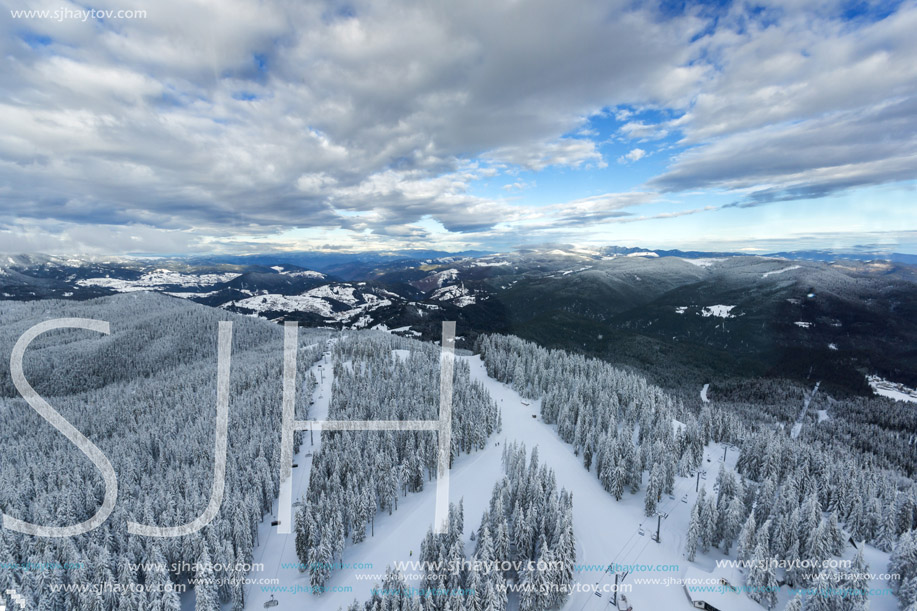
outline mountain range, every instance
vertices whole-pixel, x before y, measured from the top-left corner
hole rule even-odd
[[[503,253],[416,251],[384,253],[286,253],[228,257],[110,258],[5,255],[0,258],[0,300],[85,299],[122,292],[152,291],[278,322],[294,319],[310,326],[350,329],[374,328],[436,341],[442,320],[456,320],[461,347],[470,348],[481,333],[511,333],[547,346],[577,351],[641,369],[667,386],[678,386],[683,379],[766,376],[806,381],[820,380],[837,392],[870,393],[866,375],[917,387],[917,270],[907,255],[838,257],[815,251],[758,256],[729,253],[661,251],[613,246],[595,250],[558,246]]]

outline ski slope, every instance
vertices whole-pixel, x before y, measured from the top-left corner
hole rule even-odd
[[[456,458],[450,477],[450,502],[464,501],[466,551],[475,549],[469,535],[477,528],[495,482],[503,476],[501,455],[504,444],[515,440],[539,449],[540,460],[555,470],[559,485],[573,493],[578,572],[574,580],[584,586],[614,585],[616,577],[600,568],[612,563],[645,566],[630,572],[622,583],[633,589],[625,594],[634,611],[691,610],[683,586],[671,581],[684,576],[691,565],[705,572],[714,569],[717,560],[729,558],[716,549],[697,555],[695,562],[689,563],[682,554],[691,509],[697,497],[696,486],[715,496],[714,484],[725,450],[720,443],[707,446],[700,477],[677,477],[673,496],[663,495],[658,511],[668,516],[661,521],[660,544],[653,540],[658,518],[643,516],[644,490],[632,495],[628,491],[619,503],[606,492],[594,474],[584,469],[581,458],[540,419],[540,401],[525,401],[506,385],[489,378],[480,357],[462,357],[469,362],[472,379],[481,381],[502,410],[503,430],[491,438],[485,450]],[[250,578],[276,578],[286,592],[275,591],[271,586],[248,585],[245,609],[260,610],[273,593],[278,602],[277,611],[307,607],[316,611],[334,611],[356,600],[365,602],[392,562],[418,560],[420,542],[433,523],[435,482],[429,482],[423,491],[399,498],[398,509],[391,515],[377,513],[374,534],[358,545],[349,544],[342,555],[345,568],[334,572],[321,596],[311,594],[308,573],[296,570],[295,534],[279,535],[266,519],[260,530],[254,561],[264,563],[264,573],[251,573]],[[563,609],[577,611],[612,611],[609,592],[599,597],[589,590],[572,593]],[[331,366],[319,363],[312,370],[319,380],[318,365],[325,367],[324,382],[317,386],[310,418],[326,418],[331,389]],[[311,461],[305,454],[318,448],[318,435],[313,447],[307,438],[295,460],[300,465],[294,476],[294,500],[306,492]],[[873,548],[866,548],[872,572],[884,572],[889,557]],[[756,611],[764,608],[744,596],[730,596],[730,609]],[[878,611],[897,609],[894,596],[873,599],[871,609]],[[726,465],[734,470],[738,452],[726,450]],[[408,585],[418,587],[419,574],[405,573]],[[776,608],[782,609],[789,597],[784,588]],[[656,578],[671,582],[641,583],[637,580]],[[511,594],[508,609],[515,610],[516,600]],[[888,583],[874,582],[872,587],[885,587]],[[675,570],[655,570],[664,565]],[[849,547],[844,556],[853,555]]]

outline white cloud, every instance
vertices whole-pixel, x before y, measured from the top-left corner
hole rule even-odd
[[[594,142],[587,139],[564,138],[559,140],[547,142],[533,142],[497,149],[487,153],[487,158],[493,162],[514,164],[535,171],[540,171],[552,166],[581,167],[586,166],[605,167],[605,163]]]
[[[634,162],[638,161],[646,156],[646,151],[642,149],[638,148],[634,148],[627,153],[618,158],[618,162],[621,163]]]
[[[310,195],[320,195],[328,187],[335,185],[337,181],[334,177],[330,176],[323,172],[304,173],[297,179],[296,184],[299,190]]]
[[[752,194],[746,203],[824,194],[861,185],[904,180],[916,173],[917,7],[907,1],[885,20],[850,24],[830,2],[811,9],[792,3],[765,7],[758,16],[736,2],[713,22],[697,14],[661,16],[654,7],[617,0],[581,0],[574,11],[564,3],[481,0],[445,4],[352,2],[345,16],[332,3],[232,0],[219,4],[162,0],[154,8],[133,0],[122,0],[116,8],[146,8],[148,19],[98,22],[4,21],[0,24],[0,79],[0,224],[26,220],[60,232],[101,224],[211,236],[264,236],[290,227],[343,228],[411,238],[420,219],[434,219],[451,232],[484,233],[534,219],[562,224],[620,217],[622,202],[652,199],[642,195],[608,196],[542,212],[473,194],[474,181],[520,172],[595,171],[607,166],[589,117],[613,115],[624,124],[615,136],[632,142],[620,162],[637,162],[646,155],[642,141],[676,137],[685,148],[666,171],[638,192],[732,189]],[[651,120],[644,110],[663,110]]]

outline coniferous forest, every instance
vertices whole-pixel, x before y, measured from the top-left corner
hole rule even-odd
[[[784,598],[787,609],[861,610],[869,608],[869,570],[900,575],[889,583],[903,608],[917,604],[917,488],[910,476],[915,458],[907,432],[912,417],[879,398],[817,397],[815,407],[833,415],[792,433],[797,404],[812,398],[799,386],[714,384],[715,401],[686,400],[682,389],[658,387],[633,370],[504,335],[480,335],[473,350],[455,358],[450,463],[494,452],[504,431],[505,394],[492,384],[503,384],[539,417],[529,424],[547,427],[602,492],[628,512],[638,498],[640,512],[627,514],[645,522],[684,506],[685,530],[677,534],[682,561],[693,564],[715,555],[747,563],[741,574],[748,597],[767,609],[778,607],[782,590],[809,592]],[[245,584],[275,512],[279,491],[283,350],[281,326],[155,294],[134,293],[86,302],[47,301],[39,317],[30,303],[0,303],[0,348],[8,353],[21,334],[41,319],[73,317],[110,321],[111,334],[64,328],[38,336],[25,354],[24,373],[39,394],[101,449],[118,475],[118,498],[113,512],[101,526],[77,537],[45,538],[0,529],[0,586],[22,593],[29,605],[42,609],[179,609],[187,603],[202,611],[251,608],[248,597],[265,595]],[[417,540],[419,569],[407,572],[390,563],[367,598],[348,603],[350,611],[403,610],[546,611],[564,606],[580,580],[573,491],[564,487],[569,471],[559,473],[522,439],[507,439],[500,450],[501,472],[480,515],[466,515],[463,499],[453,497],[446,530]],[[330,587],[351,580],[343,556],[379,535],[379,518],[399,515],[399,503],[435,489],[438,439],[436,431],[321,431],[305,487],[296,501],[291,546],[315,601]],[[330,380],[327,415],[330,420],[437,420],[440,403],[441,347],[381,331],[299,330],[295,417],[310,419],[319,385],[315,367],[323,362]],[[99,469],[20,397],[7,368],[0,384],[0,409],[3,413],[0,504],[7,515],[38,524],[70,525],[92,517],[106,493]],[[193,535],[152,538],[127,532],[127,522],[171,527],[193,521],[207,507],[213,483],[217,393],[217,340],[220,320],[233,323],[225,494],[213,520]],[[838,557],[851,560],[848,569],[816,573],[798,566],[803,560],[823,564]],[[675,495],[708,473],[714,483],[680,505]],[[733,462],[710,463],[711,443],[735,454]],[[294,435],[294,453],[314,442],[302,430]],[[85,583],[119,584],[120,589],[66,588]],[[887,566],[870,566],[871,549],[885,554]],[[22,569],[41,565],[56,568],[40,571]],[[774,569],[777,558],[791,567]]]

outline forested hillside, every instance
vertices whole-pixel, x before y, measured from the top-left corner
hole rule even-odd
[[[423,490],[425,483],[435,479],[437,468],[437,433],[430,431],[323,431],[321,447],[315,458],[305,505],[297,517],[297,551],[301,562],[309,567],[312,586],[325,585],[349,537],[353,543],[360,543],[373,528],[374,516],[380,508],[390,514],[398,508],[398,497]],[[382,333],[351,333],[333,345],[334,380],[329,417],[334,420],[438,420],[440,382],[440,352],[438,347]],[[500,412],[490,397],[479,384],[470,381],[467,362],[458,361],[455,366],[452,417],[451,460],[459,454],[483,449],[488,439],[500,426]]]
[[[38,337],[25,355],[25,374],[40,395],[106,454],[118,476],[118,500],[112,515],[98,528],[80,536],[47,539],[0,529],[0,548],[5,563],[0,568],[0,588],[13,588],[25,596],[30,608],[62,610],[77,609],[179,609],[179,596],[167,585],[198,576],[183,567],[205,562],[243,568],[251,561],[258,527],[278,491],[280,440],[282,354],[281,329],[269,323],[154,294],[128,294],[86,302],[0,303],[0,350],[3,373],[0,377],[0,447],[0,504],[6,513],[22,520],[49,525],[67,525],[83,521],[97,512],[104,490],[101,474],[84,455],[21,399],[9,380],[8,355],[19,336],[36,322],[59,317],[80,317],[111,321],[110,336],[82,330],[61,330]],[[128,534],[127,521],[171,527],[190,522],[204,511],[209,499],[214,475],[218,324],[220,320],[233,321],[233,333],[226,478],[223,503],[214,520],[195,534],[174,538],[155,538]],[[214,576],[227,579],[225,585],[202,588],[198,593],[199,609],[218,609],[220,600],[242,608],[242,583],[229,583],[245,573],[234,570]],[[300,366],[304,372],[320,355],[327,331],[302,332]],[[48,584],[120,584],[125,594],[88,590],[81,592],[50,591]],[[15,568],[28,563],[67,567],[46,571]],[[145,591],[132,591],[131,584],[144,584]],[[299,417],[305,417],[305,405],[298,405]]]
[[[652,515],[663,492],[670,492],[674,475],[699,470],[704,447],[713,440],[734,443],[740,451],[736,473],[720,470],[715,498],[699,495],[693,509],[684,551],[690,561],[698,549],[720,548],[726,553],[736,545],[738,558],[764,565],[771,558],[819,563],[842,553],[850,540],[891,552],[900,539],[897,561],[905,574],[914,574],[917,560],[913,553],[913,530],[917,525],[917,486],[910,477],[915,460],[912,430],[904,435],[880,426],[858,427],[812,416],[797,438],[790,432],[802,404],[801,397],[751,398],[740,404],[735,393],[697,410],[688,409],[637,375],[619,370],[604,362],[541,347],[511,336],[486,336],[478,342],[489,374],[512,385],[521,395],[541,400],[541,415],[582,456],[584,468],[593,470],[604,486],[619,501],[628,489],[632,494],[644,487],[646,515]],[[904,408],[884,399],[833,401],[825,400],[842,420],[846,409],[857,409],[861,420],[881,422],[890,429],[910,420],[914,415],[893,416]],[[831,590],[864,588],[843,574],[819,581],[797,570],[783,577],[790,586],[815,588],[817,603],[831,610],[838,601]],[[746,584],[757,589],[748,595],[771,609],[775,603],[776,576],[771,571],[749,570]],[[916,587],[900,583],[899,595],[905,604],[914,602]],[[866,597],[847,597],[844,604],[859,605]],[[762,406],[774,404],[781,410],[762,410]]]
[[[420,561],[424,570],[418,587],[410,587],[398,569],[388,568],[383,582],[376,589],[372,598],[362,606],[365,611],[388,609],[395,611],[440,611],[462,609],[473,611],[502,611],[507,607],[508,593],[511,589],[517,598],[520,611],[542,611],[560,607],[566,601],[574,580],[573,570],[576,559],[576,541],[573,533],[572,496],[558,485],[554,471],[539,462],[537,446],[528,458],[525,446],[514,443],[503,447],[503,462],[506,476],[495,484],[488,507],[474,535],[474,553],[468,557],[462,540],[464,513],[461,503],[450,508],[449,526],[441,536],[429,531],[420,546]],[[361,605],[355,601],[347,611],[360,611]]]

